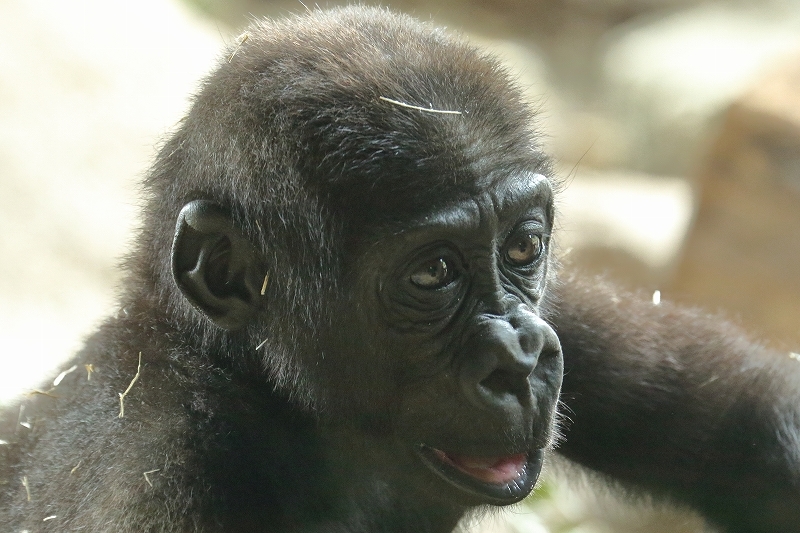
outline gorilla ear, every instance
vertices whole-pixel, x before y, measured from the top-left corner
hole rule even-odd
[[[260,295],[257,253],[255,248],[234,225],[229,214],[219,206],[208,201],[196,200],[184,206],[179,214],[171,254],[172,273],[178,287],[191,304],[217,325],[229,331],[243,328],[258,310]]]

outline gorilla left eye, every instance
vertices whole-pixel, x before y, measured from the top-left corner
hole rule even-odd
[[[434,290],[448,285],[455,279],[454,271],[443,258],[438,258],[434,260],[423,264],[414,272],[410,275],[410,281],[415,285],[420,288],[428,290]]]
[[[543,249],[542,236],[531,232],[515,236],[507,245],[505,253],[505,257],[510,264],[517,267],[530,265],[534,262],[541,256]]]

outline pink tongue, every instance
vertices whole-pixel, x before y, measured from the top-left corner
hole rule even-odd
[[[505,484],[519,477],[522,473],[528,456],[524,453],[507,456],[489,457],[458,455],[449,455],[436,450],[441,459],[452,464],[465,473],[482,481],[493,484]]]

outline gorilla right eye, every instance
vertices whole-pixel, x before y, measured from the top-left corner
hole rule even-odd
[[[410,281],[417,287],[428,290],[435,290],[449,285],[455,278],[454,272],[443,258],[439,258],[422,264],[410,275]]]
[[[532,232],[525,232],[525,233],[510,241],[505,254],[506,258],[511,265],[518,267],[522,267],[530,265],[540,258],[544,248],[541,236]]]

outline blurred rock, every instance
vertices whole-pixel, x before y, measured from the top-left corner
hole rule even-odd
[[[110,311],[119,274],[116,263],[124,252],[136,214],[136,182],[147,170],[158,139],[178,121],[199,78],[208,70],[219,49],[219,36],[213,25],[203,23],[175,1],[147,0],[126,4],[101,0],[50,1],[44,0],[7,0],[0,2],[0,190],[0,332],[0,402],[36,384],[75,351],[96,322]]]
[[[567,182],[557,201],[558,211],[556,241],[565,262],[592,271],[604,272],[614,279],[634,287],[657,289],[671,273],[689,227],[693,211],[692,189],[685,179],[621,171],[596,171],[579,169]]]
[[[606,112],[620,120],[628,134],[630,160],[626,167],[662,174],[686,175],[705,148],[705,140],[713,125],[713,121],[756,77],[765,64],[800,45],[800,2],[766,1],[711,2],[669,15],[645,15],[620,26],[607,35],[602,65],[605,88],[603,103]]]
[[[702,191],[702,202],[673,287],[708,305],[721,305],[741,315],[746,324],[756,326],[766,333],[789,340],[800,341],[800,52],[769,72],[725,113],[722,127],[697,175]]]

